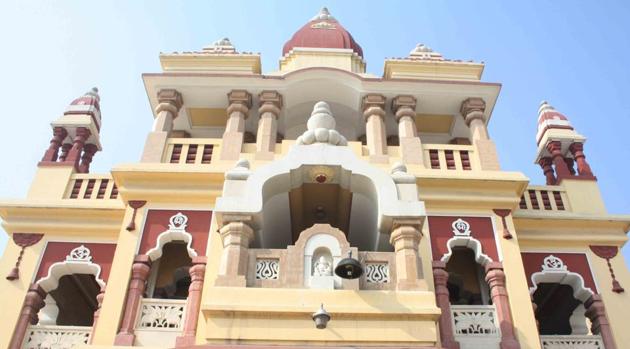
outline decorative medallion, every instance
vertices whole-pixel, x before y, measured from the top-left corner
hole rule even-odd
[[[459,218],[452,223],[452,231],[455,236],[469,236],[471,235],[470,224],[466,221],[460,218]]]
[[[169,222],[169,230],[181,232],[185,232],[185,230],[187,226],[188,217],[180,212],[170,218]]]
[[[80,246],[75,248],[69,253],[70,254],[66,257],[66,261],[77,262],[88,262],[88,263],[92,261],[91,251],[86,247],[83,245]]]
[[[567,271],[567,267],[561,259],[552,255],[548,255],[543,261],[542,270],[545,271]]]

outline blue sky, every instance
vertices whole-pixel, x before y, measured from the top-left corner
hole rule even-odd
[[[102,140],[104,151],[96,155],[91,172],[107,172],[114,164],[137,161],[153,120],[141,79],[142,72],[159,72],[158,52],[196,50],[222,37],[229,37],[238,50],[261,52],[264,72],[276,70],[283,43],[323,6],[327,6],[363,47],[368,71],[381,76],[384,58],[406,56],[416,43],[425,43],[448,58],[484,61],[486,65],[483,81],[501,82],[503,86],[489,129],[491,137],[497,142],[503,169],[523,171],[536,185],[544,182],[540,169],[532,163],[535,153],[536,112],[540,101],[545,99],[570,118],[577,130],[589,138],[584,150],[597,178],[610,213],[630,213],[630,199],[627,178],[630,168],[627,134],[630,129],[630,70],[627,63],[630,52],[629,2],[543,1],[326,1],[101,1],[26,1],[4,0],[0,17],[0,92],[3,128],[0,144],[4,171],[0,172],[0,198],[21,198],[25,196],[38,162],[47,146],[51,135],[49,123],[61,114],[69,102],[93,86],[100,87],[103,117]],[[0,233],[0,249],[6,244],[7,236]],[[630,261],[630,248],[623,252]]]

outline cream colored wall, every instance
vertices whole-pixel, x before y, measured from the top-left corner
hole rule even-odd
[[[57,200],[62,199],[66,191],[71,175],[75,172],[73,166],[53,166],[49,167],[39,167],[36,172],[27,196],[30,199],[44,199]]]

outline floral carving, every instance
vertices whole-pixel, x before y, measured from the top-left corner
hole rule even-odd
[[[590,335],[580,335],[576,336],[570,335],[572,336],[541,336],[541,344],[543,349],[604,349],[604,347],[600,336]]]
[[[493,306],[451,306],[452,318],[456,336],[463,335],[476,335],[497,337],[498,333],[498,326],[497,326],[495,310]]]
[[[256,262],[256,279],[265,280],[277,280],[279,276],[279,263],[278,259],[258,259]]]
[[[386,263],[366,263],[366,281],[369,283],[389,283],[389,265]]]
[[[178,329],[182,327],[185,302],[177,301],[176,302],[170,301],[152,300],[144,299],[142,305],[140,320],[137,326],[138,329],[153,329],[157,328],[164,329]]]
[[[91,332],[91,327],[79,328],[81,327],[59,326],[31,326],[27,332],[23,347],[25,349],[37,349],[41,348],[58,349],[69,349],[76,346],[88,344]]]

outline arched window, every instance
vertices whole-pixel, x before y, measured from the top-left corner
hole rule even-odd
[[[532,297],[533,301],[537,306],[535,315],[539,325],[539,333],[542,335],[567,335],[588,334],[588,329],[585,314],[585,310],[582,302],[574,296],[574,290],[572,286],[558,283],[539,283]]]
[[[189,269],[192,264],[192,261],[189,255],[186,243],[178,241],[166,243],[162,248],[162,252],[161,257],[152,263],[150,277],[148,281],[147,295],[149,298],[168,299],[186,299],[188,296],[188,291],[191,281],[189,273]]]
[[[100,291],[100,287],[93,274],[68,274],[60,277],[58,281],[58,286],[49,292],[45,300],[46,305],[40,310],[38,316],[42,325],[75,326],[92,326],[94,321],[94,313],[98,307],[98,303],[96,297]]]
[[[454,305],[486,305],[490,304],[489,289],[485,280],[485,274],[482,266],[478,264],[475,258],[475,251],[466,247],[460,246],[452,247],[452,253],[446,265],[446,269],[449,274],[448,282],[449,296],[450,303]]]

